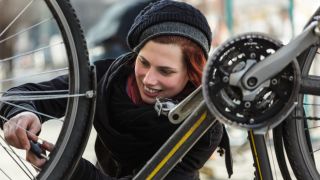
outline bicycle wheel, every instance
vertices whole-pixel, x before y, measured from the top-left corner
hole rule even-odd
[[[291,115],[287,119],[284,123],[283,132],[284,143],[290,164],[297,179],[320,179],[319,171],[320,169],[318,161],[320,153],[315,153],[320,150],[319,139],[320,141],[319,130],[319,107],[320,83],[320,73],[316,71],[316,67],[319,67],[320,59],[318,55],[319,53],[319,46],[312,46],[300,55],[298,59],[302,72],[302,81],[301,90],[298,97],[298,105]],[[314,15],[312,20],[319,19],[320,9],[318,9]]]
[[[43,92],[32,91],[28,92],[11,92],[0,98],[0,103],[7,106],[15,106],[21,108],[18,104],[20,100],[29,101],[38,101],[64,99],[66,103],[66,109],[61,118],[49,114],[38,112],[33,112],[41,116],[54,121],[46,121],[39,136],[40,139],[48,141],[55,144],[54,150],[48,155],[49,159],[42,169],[36,169],[22,157],[25,152],[14,148],[5,142],[2,130],[0,133],[0,155],[1,159],[0,166],[0,179],[67,179],[72,173],[84,150],[91,127],[91,123],[93,108],[93,81],[90,68],[88,61],[88,55],[85,41],[77,18],[74,11],[71,6],[69,1],[65,0],[12,0],[8,1],[0,1],[0,9],[1,13],[0,22],[0,86],[2,94],[12,87],[27,83],[35,83],[49,80],[59,75],[68,74],[68,84],[66,89]],[[9,120],[1,116],[2,123]]]

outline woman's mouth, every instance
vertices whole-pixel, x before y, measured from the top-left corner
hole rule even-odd
[[[144,86],[144,93],[148,96],[149,96],[153,97],[158,95],[158,94],[161,90],[151,88]]]

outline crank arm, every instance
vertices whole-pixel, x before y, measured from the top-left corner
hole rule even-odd
[[[182,101],[170,110],[168,114],[168,118],[171,123],[176,124],[180,123],[188,117],[204,99],[203,97],[202,90],[202,86],[200,86],[195,90],[188,96]]]
[[[272,77],[281,71],[285,67],[289,64],[300,54],[308,47],[319,42],[320,32],[320,23],[316,21],[308,26],[303,32],[289,43],[281,48],[273,54],[267,57],[262,61],[256,64],[244,74],[241,80],[244,87],[249,90],[252,90],[256,88],[264,82]]]

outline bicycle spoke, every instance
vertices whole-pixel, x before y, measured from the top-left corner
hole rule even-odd
[[[0,91],[0,94],[4,94],[5,93],[9,95],[18,94],[20,95],[25,94],[47,94],[56,93],[58,94],[63,93],[67,93],[70,91],[68,90],[54,90],[50,91]]]
[[[60,94],[58,95],[34,95],[22,96],[10,96],[0,97],[0,102],[7,101],[23,101],[40,100],[57,99],[59,99],[71,97],[77,97],[86,96],[86,94]]]
[[[293,119],[298,120],[311,120],[316,121],[320,120],[320,117],[304,116],[306,117],[295,116],[297,117],[293,117]]]
[[[10,152],[17,155],[18,158],[28,163],[34,168],[39,171],[42,170],[40,168],[36,166],[29,162],[24,158],[15,153],[14,150],[10,150],[12,149],[5,147],[4,144],[3,146],[1,142],[0,145],[0,146],[7,151],[8,151],[9,154]]]
[[[28,27],[21,31],[7,37],[7,38],[0,40],[0,44],[1,44],[7,41],[8,40],[9,40],[23,33],[33,29],[38,26],[50,21],[53,20],[53,17],[49,17],[51,18],[48,18],[39,22],[40,23],[37,23],[29,27]]]
[[[0,80],[0,83],[4,83],[12,81],[20,80],[24,79],[28,79],[32,77],[44,75],[50,74],[63,71],[67,71],[68,69],[68,67],[65,68],[57,69],[43,72],[35,74],[28,75],[19,77],[12,78]]]
[[[52,47],[59,45],[64,44],[64,42],[58,42],[58,43],[47,45],[49,46],[46,46],[30,51],[25,52],[14,56],[2,59],[0,59],[0,63],[1,61],[2,63],[8,61],[21,57],[28,55],[33,54],[40,51],[51,48]]]
[[[51,116],[52,115],[45,114],[38,111],[36,111],[32,109],[31,109],[18,105],[8,102],[4,101],[0,101],[0,102],[16,107],[20,108],[24,110],[26,110],[30,112],[32,112],[39,115],[46,117],[50,119],[59,119],[59,118]],[[4,117],[0,115],[0,118],[4,118]]]
[[[303,103],[304,106],[320,106],[320,104],[308,103]]]
[[[305,130],[309,130],[317,128],[319,128],[320,126],[312,126],[314,127],[309,127],[305,128]]]
[[[7,172],[6,174],[5,171],[2,170],[2,168],[0,168],[0,170],[8,179],[13,180],[8,176]]]
[[[0,34],[0,38],[14,23],[18,20],[19,16],[20,18],[21,16],[30,6],[33,2],[35,0],[31,0],[21,11],[9,24]]]
[[[18,157],[19,160],[22,165],[24,166],[24,168],[19,164],[19,163],[9,152],[6,148],[4,148],[7,153],[20,168],[31,180],[32,178],[31,176],[35,179],[35,178],[31,171],[27,168],[26,164],[22,162],[22,161],[16,153],[11,147],[5,140],[1,135],[0,137],[8,146],[10,150],[11,148],[11,152],[13,152],[13,154],[17,157]],[[31,173],[29,174],[24,170],[26,169],[24,169],[25,167],[29,173]],[[2,143],[0,143],[2,147],[3,147]],[[32,176],[29,175],[32,174],[30,175]]]
[[[21,163],[25,165],[24,166],[35,180],[35,177],[31,171],[29,169],[22,161],[24,161],[31,165],[34,168],[39,171],[41,170],[41,169],[27,161],[26,159],[18,155],[10,146],[10,145],[7,146],[11,148],[9,148],[5,147],[1,142],[0,145],[6,152],[15,162],[17,165],[18,167],[19,165],[20,169],[22,169],[27,176],[31,179],[32,179],[24,170],[24,168],[19,164]],[[20,163],[18,162],[16,160],[11,154],[11,153],[13,154],[19,159]]]

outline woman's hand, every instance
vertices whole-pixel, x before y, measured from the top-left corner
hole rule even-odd
[[[5,140],[11,145],[17,148],[22,149],[29,150],[30,148],[30,144],[29,139],[31,139],[37,141],[37,138],[38,139],[36,135],[41,129],[41,123],[38,117],[38,116],[31,112],[22,112],[13,117],[8,121],[5,123],[3,128]]]
[[[44,165],[47,160],[44,158],[40,158],[32,152],[30,150],[30,140],[37,142],[38,138],[36,134],[41,131],[41,123],[37,115],[31,112],[22,112],[13,117],[7,122],[5,123],[3,128],[5,140],[11,145],[17,148],[27,150],[26,153],[26,160],[33,164],[34,165],[40,168]],[[44,151],[43,152],[47,151],[51,152],[53,150],[54,146],[54,145],[46,141],[43,141],[40,148]]]

